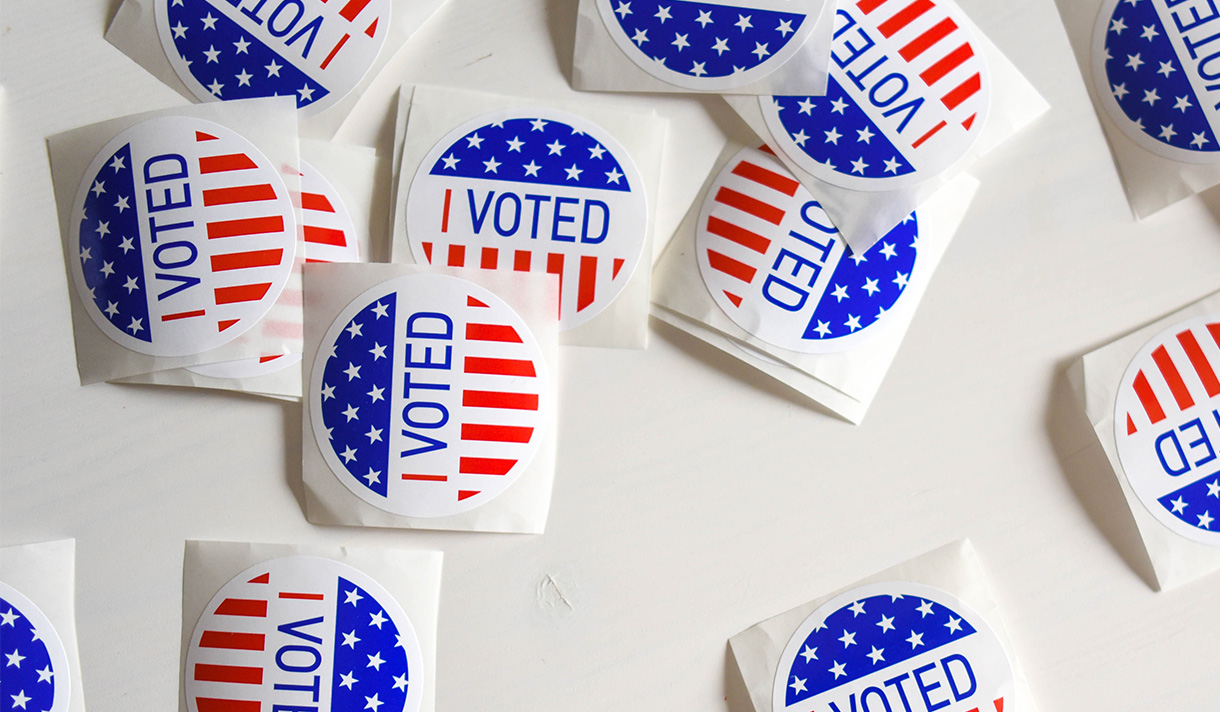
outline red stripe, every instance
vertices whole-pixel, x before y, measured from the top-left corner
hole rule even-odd
[[[878,26],[878,30],[887,38],[892,36],[920,17],[935,6],[930,0],[916,0]]]
[[[861,0],[857,3],[857,7],[865,14],[869,14],[883,4],[886,0]]]
[[[1152,352],[1152,358],[1160,370],[1175,399],[1180,410],[1185,410],[1193,406],[1194,402],[1176,366],[1164,346],[1160,346]]]
[[[722,290],[726,296],[735,306],[740,307],[743,298],[735,294],[731,293],[726,290]]]
[[[213,222],[207,224],[208,239],[215,239],[239,236],[282,232],[284,228],[283,216],[267,216],[262,217]]]
[[[197,712],[260,712],[262,702],[249,700],[239,700],[195,697]]]
[[[427,262],[430,263],[432,262],[432,242],[423,242],[422,245],[425,255]]]
[[[625,260],[621,258],[615,258],[613,263],[612,276],[612,280],[617,278],[618,275],[625,263]]]
[[[196,141],[199,142],[218,140],[217,137],[200,131],[196,131]]]
[[[261,184],[204,190],[202,194],[205,206],[227,205],[232,204],[273,200],[277,197],[273,187],[269,184]]]
[[[226,320],[218,321],[218,331],[222,332],[226,330],[239,322],[241,320],[235,319]]]
[[[959,28],[951,18],[945,18],[904,46],[900,51],[900,55],[908,62],[912,61],[938,42]]]
[[[523,343],[519,334],[512,326],[506,325],[486,324],[468,323],[466,327],[466,339],[476,341],[488,341],[510,343]]]
[[[1220,382],[1202,350],[1193,332],[1187,330],[1178,334],[1177,339],[1187,354],[1209,397],[1220,395]]]
[[[448,262],[449,266],[457,267],[461,267],[465,266],[465,245],[450,245],[448,252]]]
[[[371,0],[349,0],[339,14],[350,22],[353,21],[368,4]]]
[[[215,300],[218,305],[262,300],[270,288],[272,283],[259,283],[217,288],[215,290]]]
[[[953,110],[981,90],[981,78],[980,74],[976,73],[948,93],[942,98],[942,102],[948,109]]]
[[[465,373],[493,375],[535,377],[536,373],[533,362],[528,360],[506,359],[468,356],[465,360],[464,369]]]
[[[711,233],[727,239],[743,246],[760,254],[765,254],[770,244],[770,240],[749,230],[740,227],[734,224],[713,216],[708,219],[707,230]]]
[[[371,38],[375,37],[377,25],[378,25],[378,19],[374,19],[374,20],[368,27],[365,31],[365,34]]]
[[[331,245],[341,247],[346,245],[346,238],[345,234],[342,230],[330,228],[325,228],[306,225],[304,228],[304,238],[307,243]]]
[[[917,148],[934,135],[944,128],[948,124],[943,120],[927,132],[912,144],[912,148]]]
[[[721,187],[715,197],[716,201],[760,218],[777,226],[781,223],[785,213],[782,209],[725,187]]]
[[[491,247],[483,247],[481,253],[481,260],[480,265],[482,269],[496,269],[498,265],[498,249]]]
[[[265,573],[248,581],[248,583],[255,584],[269,584],[269,573]]]
[[[264,634],[212,631],[204,631],[201,636],[199,647],[238,650],[250,650],[261,651],[265,649],[265,639]]]
[[[523,250],[516,250],[514,256],[514,270],[520,272],[527,272],[530,270],[531,260],[531,253]]]
[[[224,155],[201,157],[199,161],[200,172],[204,174],[253,169],[257,168],[257,164],[246,154],[227,154]]]
[[[162,315],[160,319],[164,322],[197,317],[206,315],[206,310],[196,310],[192,311],[170,314]]]
[[[452,189],[446,189],[443,208],[441,232],[445,234],[448,230],[449,217],[451,202]]]
[[[211,256],[211,267],[214,272],[280,265],[283,255],[283,249],[260,250],[216,255]]]
[[[262,685],[263,668],[253,667],[209,664],[196,664],[194,675],[195,681],[207,681],[228,683]]]
[[[597,257],[587,255],[581,257],[580,262],[578,282],[577,311],[582,311],[594,302],[597,277]]]
[[[259,364],[266,363],[280,358],[284,355],[280,354],[275,354],[277,355],[263,356],[259,358]]]
[[[448,480],[448,475],[437,475],[409,474],[405,473],[401,475],[401,479],[415,481],[433,481],[444,482]]]
[[[267,604],[265,600],[227,598],[216,608],[215,615],[220,615],[250,617],[266,617],[267,611]]]
[[[960,46],[920,74],[921,79],[930,86],[973,56],[972,48],[968,43]]]
[[[481,493],[481,491],[475,490],[458,490],[458,501],[462,501],[468,499]]]
[[[473,391],[469,390],[463,392],[463,406],[536,411],[539,406],[539,396],[534,394],[487,391]]]
[[[794,196],[800,186],[799,182],[775,172],[748,162],[742,161],[733,169],[732,173],[739,176],[773,189],[790,197]]]
[[[1133,387],[1151,423],[1155,424],[1165,419],[1165,414],[1143,371],[1141,369],[1134,380]]]
[[[462,457],[459,464],[459,472],[463,474],[506,475],[517,461],[509,459]]]
[[[486,308],[490,307],[485,303],[472,296],[468,295],[467,300],[467,306],[469,307]]]
[[[752,267],[720,253],[712,250],[708,250],[709,263],[712,268],[748,283],[751,282],[756,273],[756,269]]]
[[[280,599],[303,600],[324,600],[324,594],[291,592],[282,592],[277,595]]]
[[[461,440],[476,441],[523,443],[528,443],[534,430],[530,427],[463,423],[461,431]]]
[[[303,209],[323,212],[334,213],[335,210],[333,206],[325,195],[314,193],[302,193],[302,205]]]
[[[334,47],[320,65],[320,69],[325,70],[329,64],[350,38],[350,35],[345,33],[338,43]]]
[[[1207,325],[1207,329],[1217,346],[1220,346],[1220,323],[1211,323]]]

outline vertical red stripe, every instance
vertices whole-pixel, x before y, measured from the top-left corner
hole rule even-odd
[[[425,256],[428,263],[432,263],[432,248],[433,246],[431,242],[423,242],[422,245]]]
[[[200,171],[204,174],[253,169],[257,168],[257,164],[246,154],[227,154],[215,156],[200,157],[199,162]]]
[[[1187,330],[1178,334],[1177,339],[1184,349],[1203,385],[1209,397],[1215,397],[1220,394],[1220,382],[1202,350],[1193,332]]]
[[[374,20],[368,27],[365,31],[365,33],[368,37],[373,38],[375,37],[376,31],[378,24],[378,19],[374,19]]]
[[[463,474],[506,475],[517,461],[509,459],[462,457],[459,463],[459,472]]]
[[[900,50],[900,55],[909,62],[920,56],[924,52],[956,30],[959,26],[950,18],[945,18],[931,28],[927,30],[911,41]]]
[[[208,239],[217,239],[230,237],[281,232],[284,230],[283,216],[267,216],[262,217],[213,222],[207,224]]]
[[[1164,346],[1160,346],[1152,352],[1152,358],[1161,372],[1180,410],[1185,410],[1193,406],[1194,402],[1179,372]]]
[[[267,611],[267,604],[266,600],[244,599],[237,599],[227,598],[216,609],[215,614],[220,615],[250,617],[266,617]]]
[[[577,311],[582,311],[594,302],[597,277],[597,257],[586,255],[581,257],[580,262],[578,282]]]
[[[463,392],[463,406],[536,411],[539,406],[539,396],[535,394],[486,391],[475,391],[469,390]]]
[[[765,220],[777,226],[781,224],[785,213],[779,208],[734,190],[721,186],[715,197],[715,201],[737,209]]]
[[[490,375],[536,377],[536,372],[533,362],[528,360],[505,359],[469,356],[465,358],[464,369],[466,373]]]
[[[195,681],[204,681],[243,684],[261,685],[263,677],[263,668],[254,667],[208,664],[196,664],[194,675]]]
[[[302,193],[302,209],[323,212],[334,213],[335,210],[333,206],[325,195],[314,193]]]
[[[461,431],[461,439],[471,441],[526,443],[530,441],[533,431],[532,427],[463,423]]]
[[[350,22],[353,21],[368,4],[371,0],[349,0],[340,13],[341,16]]]
[[[196,697],[195,701],[198,712],[260,712],[262,702],[249,700],[238,700]]]
[[[1213,339],[1217,346],[1220,346],[1220,323],[1209,323],[1206,328]]]
[[[514,270],[520,272],[527,272],[530,270],[531,262],[531,253],[523,250],[516,250],[514,256]]]
[[[920,17],[935,6],[930,0],[916,0],[879,25],[878,30],[887,38],[892,36]]]
[[[968,43],[960,46],[920,74],[922,81],[929,86],[945,76],[973,56],[973,49]]]
[[[741,245],[757,253],[765,255],[770,244],[770,240],[753,232],[713,216],[708,219],[707,231]]]
[[[487,341],[507,343],[523,343],[519,333],[510,325],[468,323],[466,329],[466,339],[476,341]]]
[[[948,93],[942,98],[942,102],[948,109],[953,110],[981,90],[981,78],[980,74],[976,73]]]
[[[481,263],[480,265],[482,269],[496,269],[498,265],[498,249],[491,247],[483,247],[481,253]]]
[[[615,258],[613,262],[612,275],[612,280],[617,278],[622,268],[625,264],[625,260],[621,258]]]
[[[204,190],[202,193],[205,206],[227,205],[232,204],[273,200],[277,197],[273,187],[269,184],[261,184]]]
[[[260,267],[275,266],[280,265],[283,255],[283,249],[269,249],[252,251],[214,255],[210,258],[212,271],[216,272]]]
[[[199,647],[223,649],[261,651],[265,649],[265,639],[263,634],[213,631],[204,631],[201,636]]]
[[[452,189],[446,189],[444,198],[442,219],[441,232],[445,234],[448,230],[449,218],[451,202]]]
[[[709,263],[712,268],[734,277],[747,283],[751,282],[756,273],[756,269],[752,267],[713,250],[708,250]]]
[[[1165,414],[1143,371],[1138,372],[1133,384],[1133,388],[1152,424],[1155,424],[1165,419]]]
[[[325,70],[330,63],[350,38],[350,35],[345,33],[343,36],[330,52],[320,65],[320,69]]]
[[[304,238],[307,243],[331,245],[341,247],[345,246],[347,242],[345,233],[341,229],[328,228],[306,225],[304,228]]]
[[[732,173],[770,188],[791,197],[795,195],[800,185],[797,181],[775,172],[748,162],[743,161],[733,168]]]
[[[450,245],[448,252],[448,266],[461,267],[465,266],[465,245]]]
[[[272,285],[268,283],[251,284],[217,288],[214,291],[216,304],[219,305],[260,300],[266,295]]]

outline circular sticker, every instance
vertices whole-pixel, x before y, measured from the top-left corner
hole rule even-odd
[[[407,199],[407,234],[416,263],[557,274],[560,278],[560,329],[569,329],[586,322],[605,309],[625,287],[642,256],[647,227],[647,200],[641,177],[627,152],[605,131],[580,117],[547,109],[501,111],[470,121],[450,133],[429,152],[412,182]]]
[[[64,712],[68,708],[70,692],[70,679],[66,653],[57,633],[41,610],[19,592],[0,581],[0,653],[4,658],[0,672],[0,708],[6,711],[19,709],[42,712]]]
[[[153,356],[183,356],[207,351],[233,340],[258,322],[276,301],[292,272],[297,236],[293,202],[275,167],[246,138],[207,120],[165,116],[143,122],[119,134],[95,158],[75,199],[70,241],[72,276],[89,317],[108,337],[130,350]]]
[[[989,110],[991,82],[982,51],[959,7],[943,0],[926,0],[909,4],[891,0],[859,0],[838,5],[826,96],[764,96],[759,99],[764,119],[779,148],[803,170],[828,183],[855,190],[886,191],[920,183],[946,170],[965,155],[981,132]]]
[[[1002,644],[984,620],[959,599],[933,587],[906,582],[869,584],[837,596],[814,611],[798,628],[781,655],[773,692],[773,711],[810,712],[828,710],[874,712],[920,709],[944,709],[1001,712],[1014,690],[1013,672]]]
[[[162,46],[177,75],[200,101],[211,101],[294,95],[298,106],[308,117],[322,112],[347,95],[369,71],[384,43],[390,19],[391,0],[181,0],[156,0],[155,17]]]
[[[905,291],[917,260],[918,225],[914,212],[867,251],[854,255],[815,199],[768,150],[745,148],[729,161],[707,191],[696,231],[696,256],[705,285],[720,308],[737,325],[772,345],[799,352],[822,353],[847,349],[874,334]]]
[[[1211,163],[1220,160],[1220,144],[1217,140],[1217,130],[1220,126],[1220,82],[1220,68],[1215,65],[1216,54],[1206,46],[1220,34],[1220,13],[1208,3],[1185,3],[1162,0],[1105,0],[1098,18],[1093,37],[1093,78],[1100,102],[1125,134],[1142,147],[1167,159],[1197,163]]]
[[[597,0],[597,5],[609,33],[619,47],[639,67],[656,78],[682,88],[713,91],[736,87],[763,79],[780,67],[799,51],[812,31],[824,7],[824,0],[735,0],[731,2],[675,0]]]
[[[356,228],[345,205],[337,191],[313,166],[301,160],[302,207],[306,262],[360,262],[359,244],[356,238]],[[242,379],[259,377],[282,371],[301,362],[301,354],[275,354],[254,358],[188,367],[188,371],[204,377],[226,379]],[[281,334],[288,325],[279,323],[265,325]],[[303,327],[299,324],[292,325],[298,329]]]
[[[1160,333],[1140,349],[1123,376],[1115,403],[1115,437],[1122,470],[1136,495],[1157,520],[1177,534],[1205,544],[1220,545],[1220,462],[1220,378],[1220,313],[1193,318]]]
[[[185,691],[189,712],[214,712],[220,710],[312,710],[340,712],[371,709],[380,712],[415,712],[422,704],[424,675],[420,645],[411,623],[395,599],[378,582],[351,566],[322,557],[292,556],[263,562],[232,578],[209,602],[195,628],[186,657]]]
[[[316,441],[333,473],[357,496],[380,509],[405,516],[440,517],[472,510],[504,492],[528,465],[537,449],[550,411],[549,380],[541,350],[523,319],[490,291],[455,277],[435,274],[418,274],[393,279],[368,290],[345,308],[324,337],[314,366],[308,395]]]

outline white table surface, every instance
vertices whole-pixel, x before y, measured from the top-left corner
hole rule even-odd
[[[1042,711],[1215,709],[1220,705],[1218,575],[1158,594],[1120,490],[1062,374],[1077,356],[1220,287],[1220,193],[1187,200],[1139,224],[1132,219],[1052,0],[960,0],[968,12],[1054,105],[1050,115],[979,165],[980,194],[934,280],[870,415],[858,428],[824,414],[781,386],[683,333],[658,324],[647,352],[569,349],[563,353],[560,450],[551,517],[543,537],[315,528],[301,512],[299,406],[217,393],[77,383],[65,277],[43,138],[50,134],[115,116],[186,103],[103,40],[103,29],[119,0],[8,0],[1,13],[3,112],[0,376],[0,536],[6,545],[70,537],[77,538],[77,615],[88,708],[104,712],[177,708],[182,544],[186,538],[441,549],[445,554],[438,655],[438,710],[736,710],[726,638],[771,615],[961,536],[975,541]],[[375,107],[403,79],[564,98],[576,0],[451,0],[415,37],[367,97]],[[722,129],[736,120],[715,100],[593,95],[622,106],[653,107],[681,122],[666,157],[669,194],[657,216],[662,234],[676,225],[718,149]],[[377,113],[347,133],[351,140],[376,141],[384,122]]]

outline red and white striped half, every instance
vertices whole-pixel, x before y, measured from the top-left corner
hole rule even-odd
[[[379,0],[332,0],[337,8],[339,18],[347,22],[341,36],[324,56],[319,68],[325,71],[351,39],[353,33],[377,40],[378,48],[385,33],[377,34],[384,13],[387,23],[391,7],[389,3]],[[331,0],[319,0],[324,4],[329,4]]]

